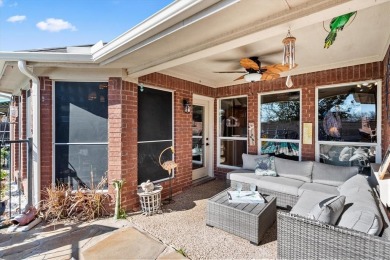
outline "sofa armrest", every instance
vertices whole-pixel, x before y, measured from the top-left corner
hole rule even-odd
[[[335,226],[328,225],[282,211],[278,211],[277,216],[278,259],[382,259],[387,258],[390,254],[390,241],[382,237],[375,236],[352,230]]]

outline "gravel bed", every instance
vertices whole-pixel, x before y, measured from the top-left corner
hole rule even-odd
[[[150,216],[145,216],[140,214],[129,217],[130,221],[137,227],[147,232],[161,241],[165,244],[173,247],[177,250],[182,249],[190,259],[276,259],[277,245],[276,222],[267,232],[263,240],[259,246],[252,245],[249,241],[216,228],[207,227],[205,222],[207,199],[226,188],[226,182],[221,180],[215,180],[205,184],[191,188],[174,197],[174,202],[163,206],[162,214],[157,214]]]

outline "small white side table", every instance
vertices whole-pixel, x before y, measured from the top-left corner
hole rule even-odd
[[[148,192],[140,191],[137,193],[140,198],[141,209],[142,209],[143,214],[144,214],[148,216],[158,212],[160,210],[161,206],[161,196],[162,186],[155,186],[154,190],[152,192]]]

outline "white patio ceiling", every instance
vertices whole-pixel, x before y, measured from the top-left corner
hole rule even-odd
[[[127,69],[129,77],[136,77],[156,71],[169,75],[214,87],[218,87],[242,83],[246,81],[232,81],[241,74],[222,74],[213,72],[220,71],[241,70],[239,60],[244,57],[259,56],[264,65],[281,63],[282,57],[282,41],[290,27],[291,34],[297,38],[296,45],[296,60],[299,66],[290,72],[292,75],[376,61],[382,61],[390,42],[390,2],[362,0],[354,1],[309,1],[305,0],[293,1],[275,0],[271,1],[261,0],[245,0],[237,3],[216,14],[173,34],[166,37],[142,49],[117,60],[113,64],[119,64]],[[328,49],[324,49],[324,41],[328,33],[324,28],[329,29],[329,23],[332,18],[358,9],[357,17],[339,33],[334,44]]]

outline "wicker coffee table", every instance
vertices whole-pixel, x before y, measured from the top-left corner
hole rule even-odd
[[[248,240],[253,244],[258,245],[262,239],[265,233],[272,225],[276,219],[276,197],[272,196],[264,196],[266,203],[229,203],[227,193],[230,188],[219,193],[207,201],[206,225],[212,227],[216,227],[225,231],[241,237]]]

